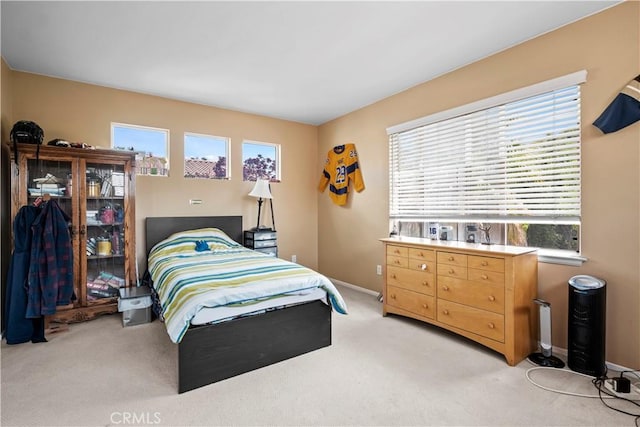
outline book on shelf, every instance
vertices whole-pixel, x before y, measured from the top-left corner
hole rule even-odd
[[[64,196],[65,194],[65,188],[50,189],[50,190],[39,188],[28,188],[28,192],[29,196],[33,197],[38,196],[42,196],[48,193],[52,196]]]
[[[40,189],[42,191],[58,191],[62,186],[58,184],[54,183],[36,183],[36,188]]]
[[[107,197],[111,196],[111,192],[112,186],[110,182],[111,181],[106,180],[104,181],[103,181],[101,189],[101,196],[103,197]]]

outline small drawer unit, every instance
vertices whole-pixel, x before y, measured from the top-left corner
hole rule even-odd
[[[244,231],[244,246],[251,249],[273,256],[277,256],[277,232],[274,230],[268,229],[266,230],[248,230]]]

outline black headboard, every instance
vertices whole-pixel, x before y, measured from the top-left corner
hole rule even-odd
[[[243,244],[243,235],[242,216],[214,216],[212,217],[149,217],[145,218],[146,241],[146,253],[148,253],[154,245],[174,233],[182,231],[201,228],[214,227],[223,231],[230,237],[237,242]]]

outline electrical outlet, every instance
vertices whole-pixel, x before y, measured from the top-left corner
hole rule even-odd
[[[291,257],[291,261],[295,263],[297,262],[297,255],[292,255]]]
[[[381,265],[377,265],[376,268],[376,274],[378,275],[382,275],[382,267]]]

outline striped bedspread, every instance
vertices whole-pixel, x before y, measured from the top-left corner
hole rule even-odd
[[[169,336],[174,343],[179,343],[189,327],[191,319],[202,308],[239,304],[319,287],[325,290],[334,309],[341,314],[347,314],[347,306],[336,288],[326,277],[306,267],[244,248],[218,229],[208,228],[176,233],[154,246],[149,255],[148,268],[162,307],[162,313]]]

